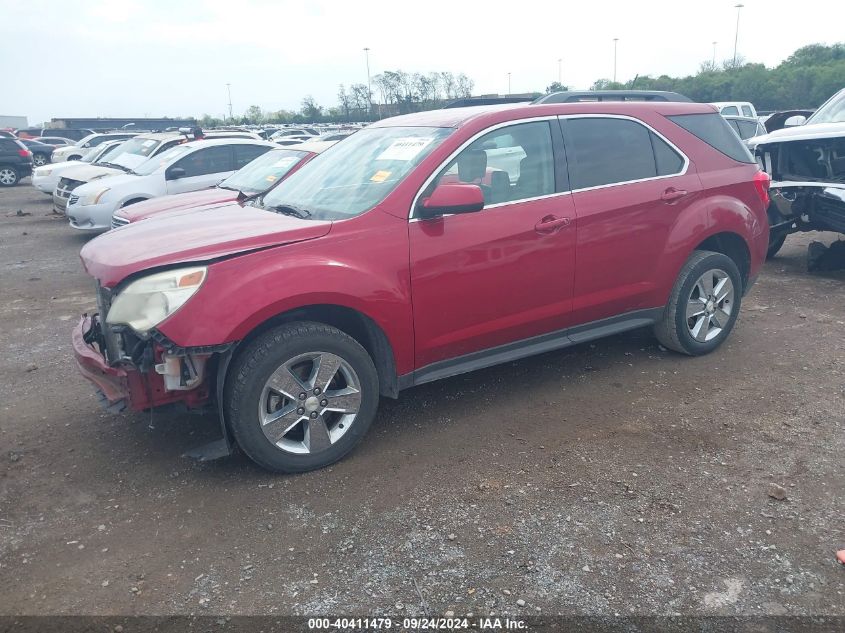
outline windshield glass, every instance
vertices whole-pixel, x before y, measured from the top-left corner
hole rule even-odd
[[[161,140],[152,139],[141,137],[136,137],[129,140],[122,146],[123,150],[118,158],[114,162],[121,165],[132,168],[144,162],[155,150],[161,144]]]
[[[103,150],[95,148],[100,152],[96,159],[96,162],[111,162],[121,155],[125,142],[123,143],[115,143],[108,146]]]
[[[161,169],[165,168],[179,157],[192,150],[190,148],[183,145],[178,145],[166,150],[160,154],[143,162],[133,169],[137,175],[149,175]],[[122,159],[126,156],[124,154],[114,161],[119,164],[123,164]]]
[[[285,180],[264,197],[261,205],[268,209],[279,206],[287,206],[306,211],[315,219],[344,219],[360,214],[376,205],[388,195],[404,177],[452,132],[453,128],[415,127],[367,128],[332,147]]]
[[[82,162],[89,163],[93,162],[100,154],[101,150],[99,147],[95,147],[88,150],[80,159]]]
[[[221,182],[218,186],[252,194],[264,192],[285,176],[291,169],[307,156],[307,152],[285,149],[270,151],[255,159]]]
[[[91,134],[84,137],[75,143],[76,146],[80,147],[84,146],[87,142],[91,140],[98,135],[96,134]]]
[[[829,123],[834,123],[845,122],[845,90],[841,90],[826,102],[807,120],[806,124]]]

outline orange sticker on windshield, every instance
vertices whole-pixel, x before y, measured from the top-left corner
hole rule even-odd
[[[373,175],[370,180],[374,182],[383,182],[389,177],[391,173],[390,171],[380,170]]]
[[[266,180],[269,182],[273,182],[277,179],[275,175],[274,175],[271,174],[266,176]]]

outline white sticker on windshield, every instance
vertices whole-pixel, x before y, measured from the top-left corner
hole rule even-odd
[[[392,144],[377,157],[376,160],[390,160],[409,161],[413,159],[429,144],[433,141],[433,138],[415,137],[407,137],[394,140]]]
[[[147,140],[142,143],[143,148],[144,147],[148,147],[153,145],[157,142],[154,140]]]

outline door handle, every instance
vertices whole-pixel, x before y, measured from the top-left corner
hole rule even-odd
[[[674,188],[675,187],[669,187],[662,193],[660,197],[662,201],[670,203],[678,200],[688,194],[688,191]]]
[[[561,228],[568,226],[571,221],[569,217],[559,217],[552,215],[547,215],[535,224],[535,231],[544,234],[552,233]]]

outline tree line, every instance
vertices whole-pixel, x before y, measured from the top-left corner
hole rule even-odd
[[[697,73],[683,77],[639,75],[626,82],[615,82],[600,78],[591,85],[591,90],[616,89],[659,90],[678,92],[698,102],[731,101],[750,101],[760,110],[780,110],[796,108],[815,108],[845,85],[845,43],[831,45],[813,44],[798,49],[778,66],[769,68],[762,64],[730,59],[718,64],[708,61],[701,64]],[[250,106],[243,116],[235,118],[234,123],[254,124],[367,121],[405,113],[438,108],[452,100],[472,96],[474,82],[467,75],[447,72],[411,73],[398,70],[382,72],[372,78],[372,92],[366,84],[339,85],[336,104],[325,108],[310,95],[303,98],[299,111],[285,110],[266,112],[256,105]],[[209,127],[234,122],[204,115],[201,120],[203,126]],[[535,95],[569,89],[558,82],[554,82]]]
[[[732,101],[751,101],[758,110],[783,110],[799,108],[816,108],[840,89],[845,88],[845,43],[832,45],[812,44],[798,49],[778,66],[771,68],[759,63],[747,63],[741,59],[731,59],[718,64],[708,61],[701,64],[697,73],[686,77],[652,76],[638,76],[627,82],[615,82],[599,78],[590,89],[625,89],[664,90],[677,92],[699,102]]]

